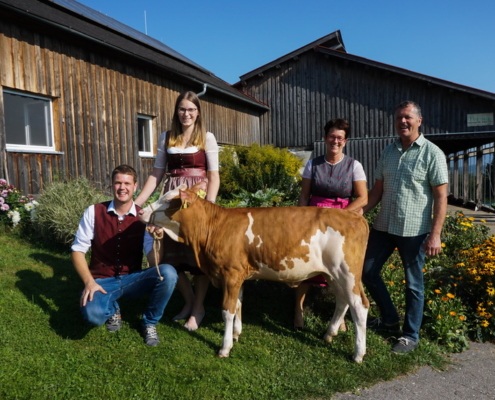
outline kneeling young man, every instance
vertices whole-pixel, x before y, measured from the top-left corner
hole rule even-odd
[[[156,330],[156,325],[160,319],[176,285],[177,275],[175,268],[167,264],[158,265],[160,275],[155,267],[142,270],[143,245],[145,225],[139,221],[138,215],[139,207],[133,203],[133,196],[137,187],[137,175],[135,170],[127,165],[120,165],[112,173],[112,182],[113,200],[92,205],[86,209],[80,222],[72,248],[72,261],[77,272],[85,285],[80,298],[81,311],[84,319],[92,325],[99,326],[105,323],[109,332],[114,332],[121,328],[121,315],[117,300],[121,298],[135,298],[148,295],[149,299],[142,317],[143,334],[146,345],[155,346],[160,342]],[[92,252],[89,266],[84,255],[91,248]]]

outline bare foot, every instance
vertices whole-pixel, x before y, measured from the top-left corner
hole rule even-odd
[[[189,306],[185,305],[179,314],[178,314],[172,318],[172,321],[177,321],[181,320],[186,319],[191,315],[192,310],[192,306]]]
[[[191,315],[189,319],[184,325],[185,328],[189,331],[194,331],[198,329],[205,315],[205,310],[204,310],[198,315]]]

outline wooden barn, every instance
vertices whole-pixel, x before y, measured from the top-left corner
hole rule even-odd
[[[422,131],[431,140],[439,145],[451,161],[451,191],[454,196],[466,200],[480,200],[482,189],[481,185],[483,156],[493,152],[493,143],[488,149],[486,145],[495,141],[494,113],[495,109],[495,94],[464,86],[367,59],[347,53],[339,30],[242,76],[234,86],[270,107],[271,111],[261,115],[261,142],[298,150],[315,150],[316,155],[323,154],[323,127],[329,119],[340,117],[350,121],[353,136],[347,145],[347,153],[362,162],[368,176],[369,184],[373,183],[373,171],[383,148],[396,138],[393,120],[394,109],[402,100],[414,100],[422,107],[423,117]],[[473,166],[477,173],[477,183],[468,186],[468,174],[472,174]]]
[[[0,177],[19,188],[24,193],[37,194],[44,184],[53,180],[85,176],[105,189],[109,184],[109,175],[115,166],[126,163],[136,167],[141,183],[145,180],[153,165],[158,134],[169,128],[176,96],[187,89],[202,94],[203,115],[208,129],[214,133],[220,143],[248,144],[261,141],[259,118],[268,108],[237,90],[205,69],[158,41],[73,0],[0,0]]]

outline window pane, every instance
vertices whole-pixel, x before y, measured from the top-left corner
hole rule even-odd
[[[24,117],[24,113],[23,100],[21,96],[19,96],[4,92],[4,107],[5,113],[6,135],[6,140],[8,144],[26,144],[27,139],[26,136],[26,131]]]
[[[46,101],[37,101],[26,105],[28,120],[30,145],[39,146],[52,146],[51,137],[49,128],[48,105]]]
[[[50,113],[50,108],[51,102],[48,100],[4,91],[4,103],[7,145],[44,146],[49,147],[53,147],[52,131]]]
[[[138,117],[138,146],[139,152],[147,153],[151,153],[151,119],[142,117]]]

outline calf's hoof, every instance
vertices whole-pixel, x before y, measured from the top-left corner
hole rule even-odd
[[[325,334],[323,338],[325,342],[330,343],[332,343],[333,339],[333,336],[327,333],[328,334]]]
[[[363,360],[364,354],[362,355],[354,355],[354,359],[353,357],[354,362],[359,363],[357,364],[361,364]]]
[[[218,356],[220,358],[225,358],[229,357],[230,350],[229,352],[229,350],[225,350],[221,349],[220,351],[219,349]]]

